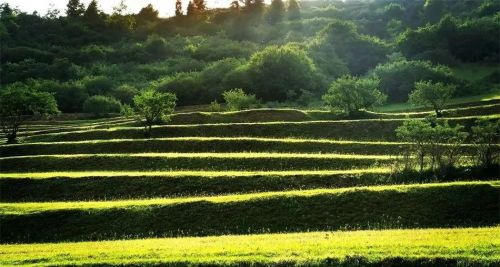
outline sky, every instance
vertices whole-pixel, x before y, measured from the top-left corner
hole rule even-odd
[[[65,14],[66,6],[69,0],[0,0],[1,3],[5,2],[14,7],[16,7],[22,11],[29,13],[36,11],[41,15],[45,15],[48,9],[52,6],[57,9],[61,10],[61,14]],[[136,13],[143,7],[150,3],[159,11],[159,17],[166,17],[174,15],[175,5],[175,0],[124,0],[128,8],[127,12]],[[98,0],[100,7],[108,14],[112,12],[114,6],[117,6],[120,0]],[[206,0],[208,8],[223,7],[228,7],[233,0]],[[80,0],[86,7],[91,0]],[[187,6],[188,0],[182,0],[184,10]]]

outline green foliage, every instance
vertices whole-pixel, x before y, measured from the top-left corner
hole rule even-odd
[[[173,113],[176,103],[177,98],[176,98],[175,94],[169,93],[161,93],[156,91],[152,89],[148,89],[142,91],[134,97],[134,104],[138,115],[142,116],[144,120],[145,125],[145,129],[147,129],[148,136],[151,132],[152,125],[156,123],[160,120],[167,121],[169,120],[169,116]]]
[[[389,52],[389,46],[384,42],[376,37],[365,35],[359,33],[356,26],[352,22],[340,21],[338,20],[331,23],[320,32],[317,37],[320,44],[330,47],[331,51],[334,51],[335,55],[345,62],[352,74],[364,74],[367,70],[384,61],[387,53]]]
[[[447,85],[443,83],[433,83],[430,81],[421,81],[415,83],[415,89],[411,93],[409,97],[409,102],[415,105],[420,105],[433,108],[439,118],[442,114],[442,111],[448,102],[454,94],[457,86],[451,85]]]
[[[66,13],[68,17],[73,18],[79,17],[83,15],[85,11],[84,6],[79,0],[69,0],[67,6],[67,8]]]
[[[218,100],[215,100],[211,102],[209,107],[209,111],[212,112],[219,112],[223,111],[222,105],[221,104],[216,101]]]
[[[234,111],[251,108],[250,107],[258,102],[256,98],[255,95],[248,95],[242,90],[244,89],[233,89],[223,92],[223,94],[222,94],[225,101],[229,110]]]
[[[410,93],[413,89],[416,82],[423,81],[427,81],[449,83],[455,82],[451,69],[444,66],[433,66],[430,62],[416,61],[399,60],[397,61],[379,65],[373,70],[373,75],[380,79],[380,88],[382,92],[388,95],[388,100],[391,102],[402,102],[407,100]]]
[[[448,125],[448,123],[437,123],[431,120],[407,120],[401,126],[396,129],[396,135],[400,140],[411,144],[408,148],[404,155],[405,169],[412,169],[415,159],[421,173],[427,165],[432,170],[444,172],[454,167],[462,155],[459,149],[459,145],[463,143],[469,134],[463,131],[464,127],[458,124],[453,127]]]
[[[338,79],[330,85],[328,92],[323,97],[323,99],[330,108],[339,109],[348,114],[364,109],[368,109],[381,104],[385,101],[387,97],[379,91],[379,82],[377,79],[369,78],[360,78],[348,76],[345,76]]]
[[[121,113],[122,106],[120,102],[114,98],[100,95],[95,95],[90,97],[86,100],[83,105],[83,111],[87,113],[91,113],[97,116],[106,116],[112,113]]]
[[[301,88],[316,93],[320,93],[322,81],[318,75],[316,67],[311,59],[306,52],[297,45],[287,45],[285,46],[269,46],[260,52],[255,53],[251,58],[245,67],[251,82],[251,88],[240,86],[251,92],[255,93],[257,97],[261,98],[265,101],[279,101],[286,100],[288,91],[294,91],[299,95]]]
[[[500,45],[500,41],[497,37],[499,32],[500,24],[500,20],[490,17],[486,17],[477,19],[460,21],[455,17],[447,16],[441,19],[439,23],[423,27],[413,30],[408,30],[398,38],[397,43],[400,49],[406,56],[410,58],[427,51],[439,49],[449,51],[454,58],[468,62],[487,60],[498,61],[498,48]]]
[[[125,104],[129,104],[129,105],[133,103],[133,99],[134,97],[137,93],[138,92],[136,88],[132,86],[128,85],[125,84],[115,88],[111,90],[111,96],[112,96],[117,99],[122,103]]]
[[[53,94],[57,102],[58,108],[61,112],[66,113],[76,113],[82,111],[83,104],[89,96],[84,87],[80,83],[66,82],[62,83],[54,80],[33,80],[28,82],[29,86],[30,86],[41,92],[47,92]]]
[[[121,106],[120,115],[121,115],[128,118],[128,117],[132,117],[135,113],[133,108],[128,104],[124,104]]]
[[[22,83],[13,83],[0,91],[0,123],[2,128],[2,132],[6,135],[8,143],[17,143],[17,134],[19,128],[26,119],[25,115],[36,115],[41,116],[57,114],[58,113],[57,104],[53,96],[49,93],[36,91],[31,87]]]
[[[492,121],[482,119],[476,122],[477,125],[472,127],[472,138],[473,142],[477,145],[476,162],[479,166],[486,168],[494,168],[496,163],[498,164],[499,155],[499,151],[496,146],[498,144],[500,137],[500,120]]]
[[[301,17],[301,12],[299,2],[298,4],[297,0],[288,0],[287,13],[288,11],[288,19],[291,20],[299,20]]]
[[[105,95],[110,94],[114,86],[114,84],[113,80],[107,77],[103,76],[96,76],[94,77],[85,77],[82,81],[83,84],[88,94],[92,96],[95,95]]]
[[[267,21],[272,25],[282,22],[283,19],[285,14],[285,4],[284,4],[283,0],[272,0],[269,8],[267,14]]]

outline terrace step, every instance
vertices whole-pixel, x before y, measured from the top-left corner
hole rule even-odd
[[[480,226],[493,226],[499,223],[498,211],[500,207],[498,200],[500,190],[498,182],[461,182],[436,184],[393,186],[382,186],[258,193],[209,197],[169,198],[138,200],[75,202],[0,203],[1,242],[50,242],[71,241],[170,236],[187,236],[258,233],[263,232],[291,232],[348,229],[367,229]]]

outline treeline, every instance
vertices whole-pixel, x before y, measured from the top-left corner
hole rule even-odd
[[[95,95],[104,96],[128,105],[133,105],[132,97],[147,88],[177,94],[179,105],[207,104],[213,101],[224,102],[223,92],[239,87],[264,103],[288,103],[292,105],[308,105],[319,100],[333,81],[346,75],[373,77],[380,80],[378,89],[386,95],[389,102],[405,102],[418,81],[441,82],[457,86],[456,95],[469,95],[487,91],[498,85],[500,74],[496,73],[472,83],[454,75],[450,68],[465,62],[487,64],[499,62],[500,8],[498,1],[392,0],[362,1],[291,1],[274,0],[267,6],[260,0],[235,1],[226,9],[208,9],[204,0],[191,1],[184,14],[181,1],[175,1],[176,16],[162,19],[153,5],[147,5],[136,14],[129,13],[123,1],[109,14],[104,13],[95,0],[86,7],[77,0],[69,0],[64,15],[53,9],[44,15],[24,13],[5,4],[1,4],[0,21],[1,55],[1,84],[3,88],[22,83],[43,92],[53,93],[61,112],[82,112],[87,99]]]

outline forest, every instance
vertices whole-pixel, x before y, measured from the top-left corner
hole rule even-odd
[[[54,96],[61,113],[91,113],[97,110],[112,113],[126,112],[134,109],[134,96],[147,89],[173,93],[177,96],[177,106],[208,105],[216,112],[224,101],[224,92],[234,89],[239,89],[253,98],[246,104],[250,107],[323,107],[322,97],[339,77],[374,81],[388,103],[402,103],[407,101],[417,81],[427,81],[454,85],[453,97],[475,95],[498,91],[500,80],[499,62],[500,32],[500,2],[495,0],[478,1],[474,0],[356,0],[338,1],[334,0],[290,1],[274,0],[267,6],[263,0],[246,0],[234,1],[226,8],[208,9],[204,0],[190,1],[185,13],[182,1],[171,1],[176,10],[174,17],[162,18],[153,5],[146,5],[136,14],[130,13],[123,1],[109,14],[103,12],[98,1],[94,0],[86,7],[77,0],[69,0],[65,12],[53,9],[44,14],[28,14],[5,3],[0,6],[1,72],[1,90],[6,91],[10,88],[29,88],[38,92],[48,92]]]

